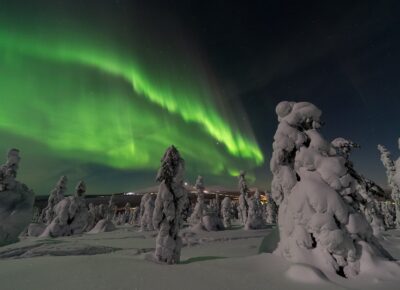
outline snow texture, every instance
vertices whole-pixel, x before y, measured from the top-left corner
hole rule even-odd
[[[375,268],[377,272],[386,270],[377,267],[379,263],[373,261],[388,261],[392,259],[374,236],[372,228],[366,219],[360,205],[369,203],[368,196],[369,190],[364,179],[354,169],[348,158],[347,150],[353,148],[348,140],[336,140],[333,144],[325,140],[318,130],[321,125],[321,111],[311,103],[305,102],[294,103],[285,101],[278,104],[276,110],[279,123],[274,139],[272,159],[270,165],[273,174],[272,189],[272,195],[279,208],[278,222],[280,235],[280,242],[275,253],[284,257],[291,262],[312,265],[326,274],[336,274],[348,278],[357,276],[366,266],[362,262],[362,255],[371,255],[373,263],[368,266]],[[400,270],[397,264],[390,262],[393,267]],[[361,188],[365,189],[362,193]]]
[[[18,149],[12,149],[8,151],[6,163],[0,167],[0,246],[18,241],[18,237],[28,226],[31,221],[33,212],[34,194],[26,185],[16,180],[17,173],[20,160],[19,151]]]
[[[182,221],[182,212],[187,201],[187,193],[183,185],[184,175],[184,161],[181,157],[177,149],[172,144],[166,151],[161,161],[161,165],[156,178],[160,184],[159,189],[155,203],[155,207],[153,215],[153,225],[158,231],[156,242],[156,248],[154,256],[157,261],[162,263],[173,264],[179,263],[182,241],[179,235],[179,231]]]

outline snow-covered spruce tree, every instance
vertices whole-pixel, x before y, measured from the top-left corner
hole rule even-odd
[[[86,186],[84,182],[80,181],[76,186],[74,195],[66,197],[59,202],[54,207],[55,216],[52,222],[49,224],[41,235],[43,237],[55,237],[72,235],[77,234],[83,233],[87,225],[88,215],[88,211],[85,200],[84,195],[86,191]]]
[[[155,202],[152,194],[146,193],[148,196],[145,200],[144,207],[143,205],[143,210],[141,220],[141,231],[150,231],[154,230],[153,223],[153,219],[152,221],[155,204]]]
[[[202,221],[204,213],[205,208],[204,199],[204,191],[205,187],[204,186],[203,178],[202,176],[198,176],[194,187],[195,187],[197,194],[197,201],[194,208],[192,213],[188,220],[190,225],[193,229],[203,229],[203,221]]]
[[[278,209],[276,204],[272,197],[269,196],[267,205],[266,206],[266,223],[269,224],[276,224],[277,221]]]
[[[378,149],[381,154],[381,160],[383,164],[386,169],[386,173],[389,185],[391,189],[391,196],[395,204],[395,214],[394,218],[395,222],[394,223],[396,228],[400,228],[400,159],[399,157],[395,163],[391,157],[391,153],[382,145],[378,145]],[[400,143],[399,146],[400,148]]]
[[[239,177],[239,185],[238,183],[240,196],[239,197],[239,202],[238,211],[239,219],[243,226],[245,226],[247,221],[248,211],[248,204],[247,199],[248,201],[248,195],[249,191],[245,177],[245,172],[241,170]]]
[[[247,199],[248,203],[248,215],[245,227],[245,229],[259,229],[264,227],[265,226],[264,217],[264,213],[263,208],[260,197],[260,194],[258,190],[256,190],[255,194],[251,197]]]
[[[20,160],[19,151],[18,149],[12,149],[8,151],[6,163],[0,167],[0,246],[11,243],[16,242],[20,233],[24,231],[31,221],[33,212],[34,194],[26,185],[16,180],[17,172]]]
[[[182,219],[181,215],[187,199],[187,193],[183,185],[184,175],[184,161],[181,157],[177,149],[172,145],[166,151],[161,161],[161,166],[158,172],[156,180],[160,183],[159,189],[155,203],[155,207],[153,215],[153,225],[158,231],[158,235],[156,241],[155,259],[159,262],[170,264],[180,263],[180,254],[182,243],[179,233],[180,226]]]
[[[388,261],[393,258],[385,251],[373,235],[372,230],[360,209],[360,203],[364,198],[357,188],[358,181],[354,169],[348,167],[347,159],[333,147],[331,143],[327,142],[318,131],[321,124],[320,120],[321,112],[317,107],[307,102],[280,102],[276,108],[279,124],[274,138],[272,159],[270,164],[273,175],[272,186],[272,195],[279,208],[278,220],[280,236],[280,241],[275,253],[281,255],[293,263],[301,263],[316,267],[326,273],[335,274],[347,277],[355,276],[367,268],[376,270],[383,265],[394,268],[398,271],[398,265]]]
[[[43,210],[41,216],[41,221],[47,225],[51,223],[54,218],[55,213],[54,212],[54,206],[63,199],[64,199],[64,193],[66,192],[67,188],[67,182],[68,180],[66,176],[61,176],[57,183],[55,187],[51,192],[49,196],[47,205]]]
[[[227,229],[231,228],[232,210],[232,202],[230,198],[229,197],[225,197],[222,201],[221,206],[221,215],[223,219],[223,224],[225,228],[226,229]]]

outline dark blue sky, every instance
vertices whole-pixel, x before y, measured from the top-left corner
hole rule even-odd
[[[400,135],[400,83],[399,79],[400,51],[400,1],[252,1],[235,4],[212,0],[213,3],[189,4],[178,9],[185,25],[191,30],[211,61],[227,91],[241,101],[266,156],[270,156],[273,135],[276,127],[275,106],[280,100],[308,101],[317,105],[322,111],[326,124],[323,129],[324,135],[329,139],[341,136],[361,144],[361,149],[355,151],[352,157],[358,170],[384,186],[386,182],[385,174],[376,147],[378,143],[385,144],[397,157],[398,153],[397,140]],[[267,163],[258,173],[271,179]]]

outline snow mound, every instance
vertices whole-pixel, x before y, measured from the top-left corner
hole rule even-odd
[[[99,221],[92,230],[87,233],[90,234],[95,234],[103,232],[109,232],[115,230],[116,228],[112,222],[112,221],[107,218]]]
[[[286,272],[286,276],[291,279],[299,282],[306,283],[312,283],[310,284],[319,283],[326,283],[328,280],[326,276],[319,270],[316,268],[303,264],[294,264],[290,266],[290,267]]]
[[[0,251],[0,259],[17,259],[37,257],[44,256],[70,256],[89,255],[93,255],[110,253],[121,249],[117,248],[103,246],[99,246],[89,245],[74,243],[68,243],[62,242],[58,243],[50,242],[52,243],[44,242],[24,247],[7,249]]]

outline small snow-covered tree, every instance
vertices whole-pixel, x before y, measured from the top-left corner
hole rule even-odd
[[[213,200],[210,200],[210,204],[206,205],[204,201],[204,184],[203,177],[198,176],[195,186],[197,193],[197,202],[195,206],[192,214],[188,220],[190,224],[192,230],[197,230],[216,231],[224,229],[220,218],[217,204],[218,202],[217,198]]]
[[[247,199],[248,203],[248,215],[245,227],[245,229],[259,229],[265,226],[264,219],[264,212],[260,197],[260,194],[258,190],[257,190],[253,196]]]
[[[88,211],[85,198],[84,196],[86,191],[86,185],[83,181],[79,181],[76,187],[74,195],[69,197],[70,201],[69,210],[68,208],[69,214],[69,219],[68,221],[70,234],[79,234],[84,232],[87,222],[88,218]]]
[[[152,222],[153,213],[155,205],[154,198],[153,200],[153,195],[149,193],[146,193],[143,197],[145,200],[143,207],[142,217],[141,218],[141,231],[152,231],[154,228]]]
[[[12,149],[8,151],[6,163],[0,167],[0,246],[11,243],[16,242],[20,233],[23,232],[30,222],[33,214],[34,193],[24,184],[16,180],[17,173],[20,161],[19,150],[17,149]]]
[[[377,184],[361,175],[354,169],[353,164],[350,159],[350,154],[353,148],[360,148],[359,145],[349,140],[340,137],[335,139],[331,143],[332,147],[336,150],[336,154],[343,157],[345,160],[345,165],[350,175],[355,179],[355,191],[361,196],[353,206],[360,209],[360,210],[364,215],[371,226],[373,230],[374,235],[381,238],[382,231],[385,231],[383,221],[376,208],[376,196],[384,196],[384,191]]]
[[[130,222],[131,218],[131,204],[128,202],[127,202],[124,207],[124,210],[122,220],[122,224],[126,224]]]
[[[202,219],[203,230],[204,229],[208,231],[219,231],[224,229],[223,223],[220,217],[219,216],[218,208],[215,204],[215,200],[211,200],[210,204],[206,205]]]
[[[85,232],[93,229],[97,222],[96,221],[96,208],[93,203],[90,203],[88,207],[89,207],[88,212],[88,214],[86,226],[84,230]]]
[[[203,221],[202,221],[204,213],[205,208],[204,199],[204,183],[203,178],[202,176],[198,176],[194,187],[195,187],[197,194],[197,201],[194,208],[192,213],[188,220],[191,227],[194,228],[203,228]]]
[[[115,196],[116,195],[112,194],[109,201],[107,210],[107,214],[106,218],[111,221],[114,219],[117,211],[117,206],[115,204]]]
[[[391,189],[391,196],[395,204],[395,215],[394,217],[395,221],[394,223],[396,228],[400,228],[400,177],[399,179],[400,173],[400,159],[399,157],[395,163],[392,159],[391,154],[383,145],[378,145],[378,149],[381,154],[381,160],[383,164],[386,169],[386,173],[389,185]]]
[[[97,225],[97,222],[103,219],[106,219],[107,215],[107,208],[108,208],[105,204],[101,204],[97,206],[96,207],[96,218],[95,220]]]
[[[184,161],[181,157],[177,149],[173,145],[166,150],[161,162],[161,166],[158,172],[156,180],[160,183],[159,189],[155,203],[155,207],[153,215],[153,225],[158,231],[156,242],[155,258],[160,262],[171,264],[179,263],[180,259],[180,253],[182,245],[182,241],[179,235],[179,231],[182,220],[181,215],[187,199],[187,193],[183,185],[184,175]]]
[[[248,207],[249,209],[248,202],[247,203],[249,191],[245,177],[245,172],[241,170],[239,177],[239,194],[240,192],[239,200],[238,213],[240,222],[245,226],[247,221],[248,213]]]
[[[42,222],[49,225],[54,218],[55,213],[54,212],[54,206],[63,199],[64,199],[64,195],[67,189],[67,182],[68,180],[66,176],[61,176],[57,183],[55,187],[51,192],[49,196],[47,205],[43,210],[41,216],[41,218]]]
[[[114,195],[111,195],[107,206],[101,204],[98,209],[98,218],[100,218],[93,228],[89,232],[90,234],[94,234],[103,232],[107,232],[115,230],[115,227],[114,222],[116,219],[116,215],[117,207],[115,204],[114,199]]]
[[[231,228],[232,224],[231,225],[232,213],[232,202],[230,198],[229,197],[225,197],[222,201],[221,206],[221,215],[223,219],[223,224],[226,229],[227,229]]]
[[[266,206],[266,223],[269,224],[276,224],[277,221],[278,209],[276,204],[272,197],[269,196],[267,205]]]
[[[350,277],[355,276],[367,267],[378,271],[378,264],[386,263],[395,266],[387,261],[392,259],[373,235],[372,229],[361,210],[361,204],[366,202],[365,192],[360,192],[360,188],[365,187],[359,175],[348,161],[345,153],[323,138],[319,132],[321,111],[312,104],[305,102],[280,102],[276,108],[279,123],[274,139],[272,156],[270,166],[273,174],[272,187],[272,195],[279,208],[278,225],[279,223],[280,241],[276,253],[295,263],[301,263],[316,267],[327,273]]]
[[[86,186],[84,182],[80,181],[76,186],[74,195],[67,197],[63,199],[58,203],[54,207],[54,211],[55,215],[51,223],[49,224],[41,235],[41,236],[46,237],[48,236],[53,237],[66,236],[70,235],[79,234],[85,231],[87,225],[88,215],[88,211],[85,200],[84,195],[86,191]]]

